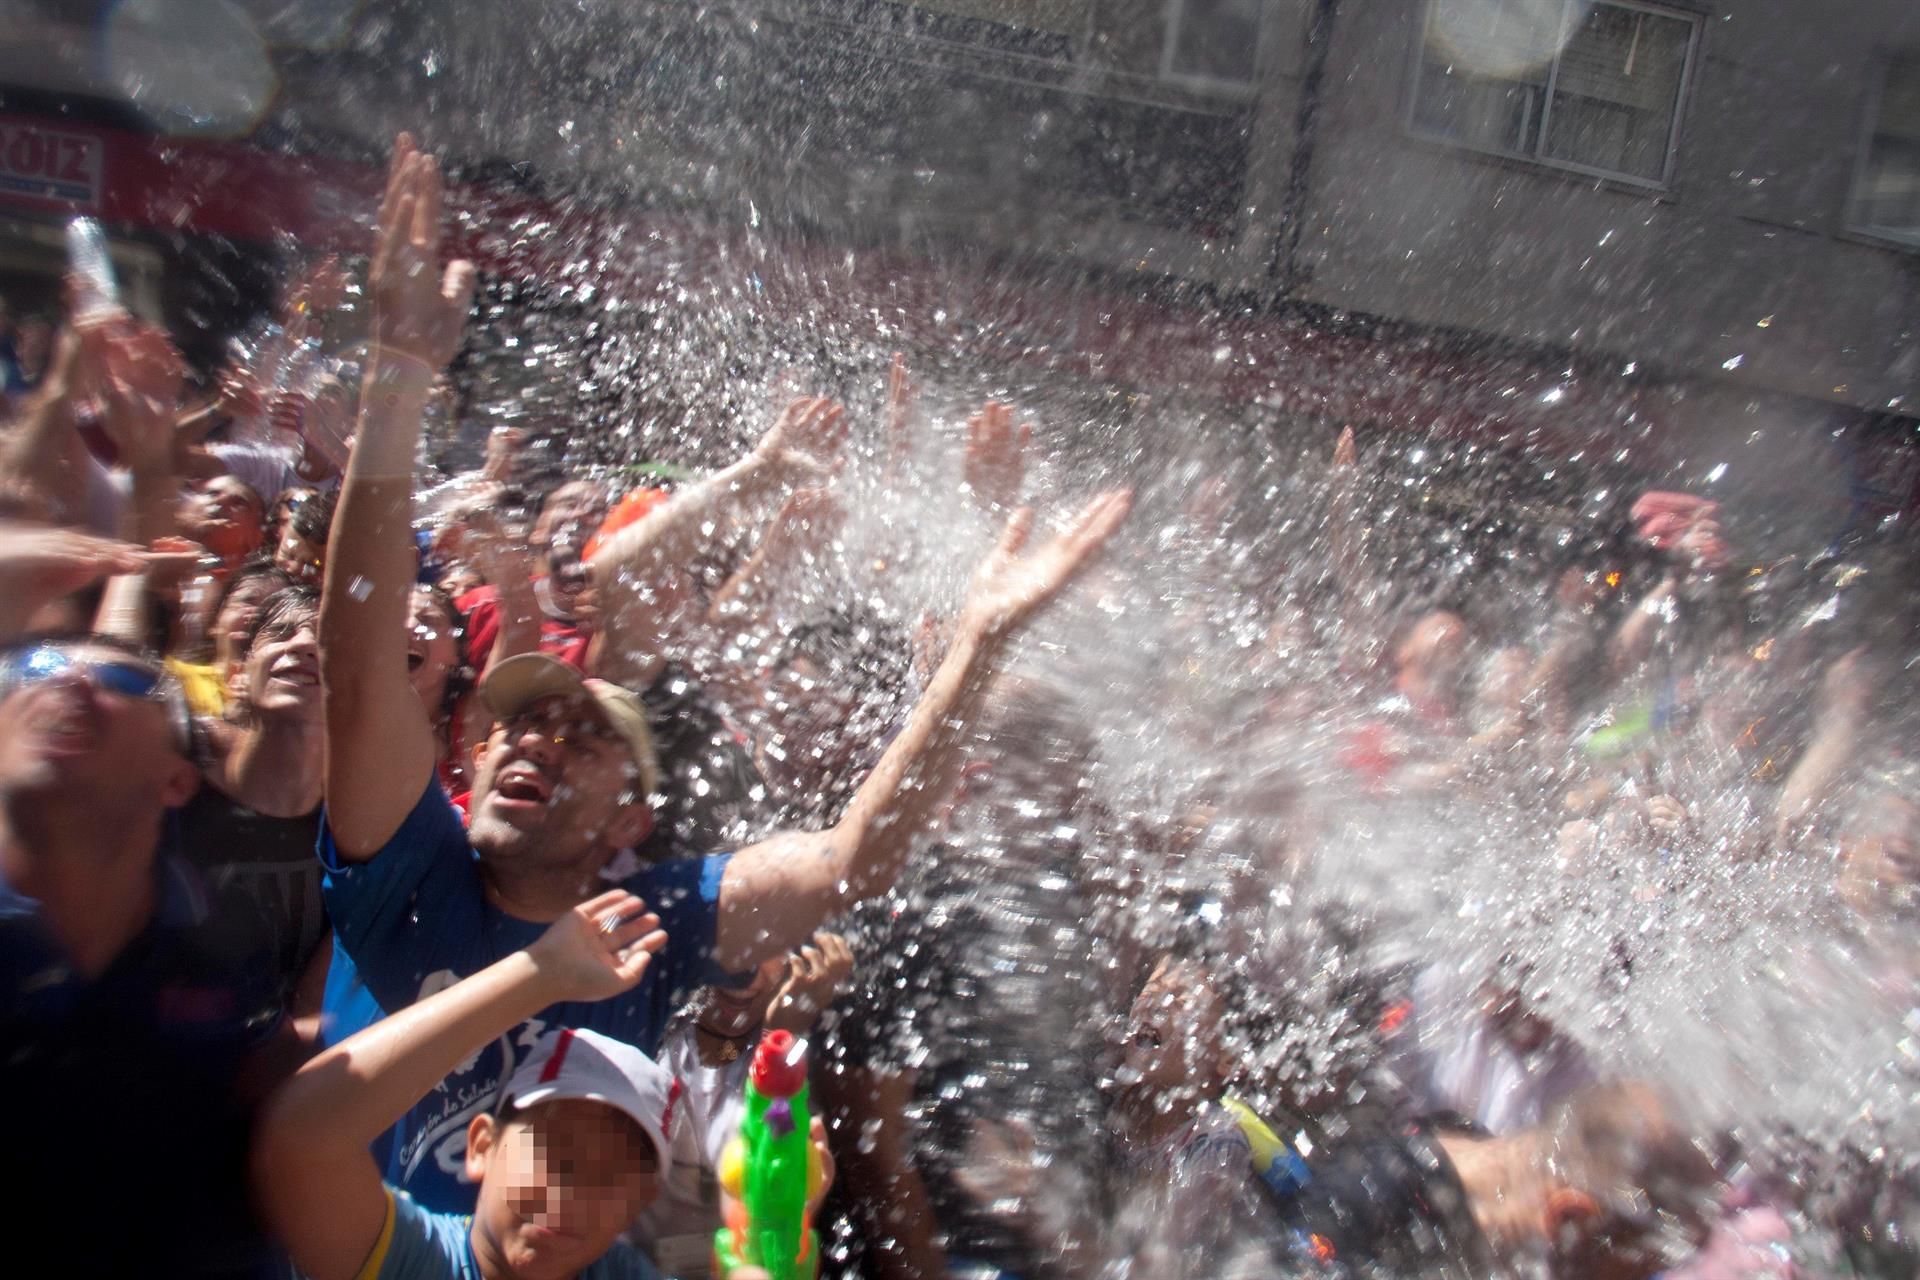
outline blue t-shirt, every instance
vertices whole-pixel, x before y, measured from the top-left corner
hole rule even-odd
[[[388,1189],[389,1211],[381,1236],[358,1274],[357,1280],[484,1280],[471,1248],[471,1216],[428,1212],[404,1193]],[[622,1242],[616,1242],[608,1253],[579,1273],[580,1280],[660,1280],[659,1273],[641,1253]]]
[[[324,821],[319,840],[325,902],[337,936],[325,994],[326,1039],[331,1044],[532,944],[549,926],[508,915],[487,900],[467,831],[436,779],[394,835],[372,859],[358,864],[341,860]],[[496,1109],[507,1080],[546,1030],[557,1025],[595,1030],[655,1054],[668,1018],[698,986],[729,977],[713,963],[718,899],[728,855],[653,865],[620,883],[658,914],[669,941],[634,989],[612,1000],[552,1005],[464,1061],[396,1125],[374,1149],[387,1181],[435,1212],[471,1213],[477,1188],[464,1177],[465,1134],[473,1116]]]
[[[234,945],[252,935],[209,926],[221,910],[196,868],[164,855],[155,866],[156,909],[148,924],[98,977],[76,972],[39,904],[0,878],[0,1092],[13,1101],[6,1138],[17,1159],[6,1200],[8,1220],[32,1226],[70,1275],[270,1276],[273,1252],[250,1210],[246,1175],[250,1119],[238,1084],[249,1058],[281,1025],[268,957]],[[165,1174],[113,1155],[158,1124],[170,1135]],[[114,1229],[100,1229],[102,1204],[113,1205]]]

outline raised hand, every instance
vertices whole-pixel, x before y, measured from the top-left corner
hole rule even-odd
[[[457,350],[477,278],[471,262],[455,259],[441,272],[438,265],[442,244],[443,185],[436,160],[415,150],[411,136],[403,133],[397,138],[376,228],[376,240],[369,274],[375,344],[387,351],[414,357],[437,373],[448,364]]]
[[[154,539],[141,558],[150,583],[156,591],[173,589],[200,571],[209,554],[200,544],[184,537],[170,535]]]
[[[967,488],[977,503],[988,512],[1010,511],[1018,502],[1025,478],[1027,456],[1032,440],[1031,423],[1015,424],[1013,407],[989,399],[980,411],[969,418],[963,473]]]
[[[164,331],[122,314],[105,323],[85,325],[79,331],[79,364],[82,386],[101,407],[102,424],[124,464],[134,472],[165,472],[172,468],[175,423],[185,370],[184,362]]]
[[[1131,491],[1111,490],[1096,496],[1067,527],[1032,552],[1025,550],[1033,522],[1033,509],[1024,507],[1012,513],[1000,542],[976,570],[959,618],[959,630],[984,638],[1003,636],[1064,588],[1116,531],[1131,509]]]
[[[478,570],[486,582],[497,585],[518,578],[530,581],[535,576],[532,550],[527,544],[524,530],[510,531],[499,515],[506,498],[503,488],[497,483],[482,482],[449,503],[438,517],[433,546],[435,556],[441,560],[465,562]]]
[[[822,478],[830,477],[837,468],[846,437],[844,408],[832,399],[803,397],[791,401],[756,447],[756,454],[776,466],[809,473]]]
[[[306,330],[339,305],[347,291],[349,280],[336,255],[328,253],[307,266],[294,279],[286,293],[282,309],[282,327],[291,330]]]
[[[499,484],[507,483],[514,474],[520,454],[526,443],[528,432],[519,428],[502,426],[493,428],[487,440],[481,473],[486,480]]]
[[[854,968],[854,958],[845,938],[823,931],[814,934],[812,942],[802,947],[788,959],[787,975],[771,1001],[765,1022],[768,1027],[787,1030],[797,1035],[804,1035],[840,990]]]
[[[7,522],[0,524],[0,640],[18,631],[42,606],[111,575],[140,572],[147,560],[135,546],[62,529]]]
[[[554,1001],[593,1001],[609,998],[631,989],[641,980],[652,958],[668,941],[659,927],[659,918],[638,898],[624,890],[612,890],[579,905],[558,918],[526,951],[551,989]]]

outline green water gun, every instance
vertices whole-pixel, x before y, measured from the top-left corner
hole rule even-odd
[[[758,1266],[774,1280],[816,1280],[819,1268],[819,1245],[810,1220],[810,1207],[822,1191],[823,1169],[811,1139],[806,1043],[781,1029],[764,1033],[757,1047],[745,1091],[746,1111],[738,1136],[730,1141],[721,1159],[719,1181],[730,1197],[723,1226],[715,1233],[715,1269],[727,1277],[742,1265]]]

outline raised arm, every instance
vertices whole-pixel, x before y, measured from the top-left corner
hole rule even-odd
[[[27,632],[35,614],[42,608],[68,594],[115,575],[141,574],[147,561],[136,547],[73,531],[0,520],[0,642],[14,640]]]
[[[25,408],[0,439],[0,474],[17,481],[51,506],[57,521],[76,524],[86,520],[89,481],[100,466],[90,457],[73,423],[74,384],[80,351],[79,337],[69,326],[57,337],[47,373]]]
[[[143,546],[175,532],[180,489],[173,443],[174,423],[185,372],[184,362],[164,331],[126,315],[103,325],[88,326],[81,331],[82,359],[102,410],[102,425],[131,476],[132,501],[122,520],[121,535]]]
[[[905,726],[857,792],[840,822],[824,833],[782,833],[739,852],[727,868],[720,895],[717,948],[721,966],[737,972],[802,942],[827,918],[855,902],[885,892],[896,880],[913,840],[930,823],[947,796],[963,762],[964,748],[1004,643],[1020,623],[1062,590],[1122,523],[1130,507],[1130,493],[1115,490],[1098,496],[1066,528],[1038,549],[1023,554],[1033,517],[1026,507],[1014,513],[1001,540],[976,573],[947,653]]]
[[[1823,675],[1815,695],[1812,732],[1805,749],[1782,784],[1775,808],[1775,840],[1784,844],[1816,821],[1857,760],[1872,716],[1877,682],[1867,649],[1858,647],[1835,660]]]
[[[472,266],[459,260],[438,272],[442,192],[438,167],[403,135],[398,139],[378,222],[370,276],[374,345],[363,382],[356,443],[346,470],[330,539],[320,618],[321,665],[326,717],[325,792],[334,844],[348,860],[368,859],[384,845],[412,809],[433,773],[437,749],[427,711],[409,683],[405,637],[417,555],[411,532],[413,472],[423,410],[435,379],[456,350],[475,284]]]
[[[674,589],[679,574],[694,558],[717,522],[768,500],[799,480],[824,475],[844,441],[844,410],[831,400],[804,398],[790,403],[753,451],[732,466],[660,506],[601,545],[589,563],[593,583],[602,598],[605,637],[598,649],[595,674],[634,687],[645,684],[677,595]]]
[[[255,1133],[252,1168],[256,1196],[267,1225],[284,1243],[300,1271],[316,1280],[354,1277],[371,1254],[386,1222],[386,1195],[368,1146],[477,1049],[554,1003],[605,999],[633,988],[666,939],[657,918],[634,896],[618,889],[578,906],[561,918],[534,944],[360,1032],[308,1061],[266,1106]]]

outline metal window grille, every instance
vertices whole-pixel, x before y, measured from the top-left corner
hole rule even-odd
[[[1685,93],[1701,24],[1695,15],[1624,0],[1577,4],[1491,6],[1466,0],[1432,0],[1417,69],[1409,124],[1417,133],[1476,149],[1651,186],[1664,186],[1670,180]]]

